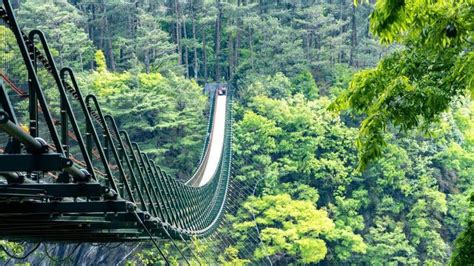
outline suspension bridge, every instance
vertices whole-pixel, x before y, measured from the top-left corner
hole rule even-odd
[[[202,156],[194,174],[185,180],[178,180],[167,173],[141,150],[138,144],[132,141],[127,132],[120,129],[113,117],[104,113],[99,105],[100,100],[93,95],[82,95],[72,68],[57,68],[44,33],[36,29],[26,34],[19,26],[9,0],[4,0],[0,10],[0,17],[3,23],[13,34],[27,73],[27,90],[20,88],[2,69],[0,83],[0,138],[5,144],[0,155],[0,236],[4,240],[38,242],[121,242],[170,239],[184,241],[193,238],[204,238],[212,234],[220,224],[223,217],[230,179],[232,129],[231,124],[232,93],[226,85],[210,92],[210,116]],[[56,101],[48,100],[39,74],[43,70],[54,82],[55,86],[47,90],[56,90],[59,96]],[[27,103],[22,111],[14,107],[11,100],[12,94]]]

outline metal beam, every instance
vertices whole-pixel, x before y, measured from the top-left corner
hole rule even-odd
[[[99,201],[77,202],[8,202],[4,203],[0,209],[0,216],[6,216],[22,214],[22,215],[35,214],[43,214],[66,213],[117,213],[121,212],[123,213],[128,212],[130,203],[129,201]]]
[[[109,192],[110,189],[101,185],[97,183],[61,184],[24,184],[4,185],[0,185],[0,198],[2,195],[2,193],[17,193],[27,195],[43,195],[56,198],[69,197],[75,198],[80,197],[88,197],[92,198],[96,197],[100,197]]]
[[[37,155],[25,154],[0,154],[0,172],[14,171],[25,172],[42,171],[40,172],[55,171],[62,171],[62,169],[69,167],[73,164],[71,160],[66,158],[61,154],[55,153],[48,154]]]

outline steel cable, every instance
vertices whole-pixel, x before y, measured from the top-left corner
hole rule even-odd
[[[148,235],[150,239],[157,249],[160,255],[165,261],[165,262],[167,265],[171,265],[168,259],[161,249],[151,233],[147,227],[141,219],[135,209],[133,212],[132,212],[137,220],[137,221],[143,228]]]
[[[44,251],[45,251],[45,255],[52,261],[56,263],[61,263],[70,260],[75,251],[82,245],[82,243],[78,243],[68,255],[61,259],[56,259],[51,256],[48,250],[47,245],[43,243]]]

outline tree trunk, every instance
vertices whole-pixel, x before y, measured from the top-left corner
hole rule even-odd
[[[306,32],[306,36],[303,36],[304,51],[306,55],[306,58],[307,62],[310,62],[310,32]]]
[[[222,8],[220,0],[216,0],[216,4],[218,12],[216,20],[215,29],[215,55],[216,59],[215,80],[218,81],[220,80],[222,75],[221,71],[221,67],[220,63],[221,59],[221,32]]]
[[[235,69],[237,69],[239,64],[240,55],[239,50],[240,50],[241,36],[240,29],[242,22],[241,24],[241,19],[239,15],[236,22],[237,26],[236,38],[235,42],[234,55],[234,59]],[[241,0],[238,0],[237,4],[238,6],[239,9],[241,5]]]
[[[253,45],[253,37],[252,30],[249,26],[249,40],[248,38],[249,44],[250,55],[251,65],[252,69],[254,69],[255,64],[254,60]]]
[[[181,30],[180,13],[180,9],[179,0],[175,0],[174,4],[176,20],[176,40],[178,52],[178,62],[180,66],[182,63],[182,54],[181,35]]]
[[[208,73],[207,56],[207,51],[206,34],[206,30],[204,27],[202,30],[202,43],[203,55],[203,59],[204,77],[206,83],[208,79]]]
[[[353,3],[352,5],[352,20],[351,39],[351,46],[349,63],[351,66],[355,66],[354,57],[355,50],[357,45],[357,33],[355,9],[355,5]]]
[[[338,60],[337,58],[338,63],[342,63],[343,59],[344,50],[343,52],[342,48],[342,44],[344,43],[339,43],[339,47]],[[339,17],[340,21],[343,21],[343,16],[344,2],[346,1],[341,1],[340,6],[340,12]],[[341,25],[339,33],[341,37],[344,31],[344,27],[345,26]]]
[[[186,78],[189,78],[189,51],[187,43],[184,48],[185,52],[184,53],[184,59],[186,71],[185,70],[186,76]],[[184,39],[187,40],[187,36],[186,21],[183,21],[183,31]]]
[[[145,70],[148,75],[150,72],[150,57],[149,53],[150,53],[148,49],[147,49],[144,54],[145,60],[144,59],[145,66]]]
[[[131,38],[135,38],[138,26],[138,16],[139,8],[138,1],[134,0],[130,0],[131,7],[133,11],[134,12],[128,12],[129,16],[129,30]]]
[[[103,36],[106,36],[106,47],[104,47],[106,51],[107,59],[108,57],[109,66],[112,71],[116,71],[115,61],[113,51],[112,42],[112,38],[109,31],[109,27],[107,11],[105,2],[104,1],[103,12],[104,26],[103,30],[104,32]]]
[[[113,51],[113,49],[111,37],[108,37],[108,54],[110,65],[111,70],[114,71],[116,70],[116,66],[115,59]]]
[[[195,11],[194,2],[195,1],[191,0],[192,24],[193,44],[193,51],[194,59],[193,57],[194,68],[193,66],[194,79],[196,80],[198,79],[199,65],[198,60],[197,45],[195,45],[196,40],[196,28]]]
[[[229,71],[228,69],[229,74],[228,78],[231,79],[233,78],[234,71],[235,67],[234,48],[234,38],[232,38],[232,34],[229,34],[228,39],[228,45],[229,61],[228,63],[229,67]]]
[[[90,6],[91,14],[91,18],[89,18],[88,23],[88,31],[89,39],[92,40],[93,43],[97,45],[97,44],[95,36],[95,26],[93,22],[95,21],[96,17],[96,9],[94,4],[90,5],[88,6]],[[91,62],[90,65],[90,69],[93,69],[94,67],[94,62]]]
[[[99,14],[100,20],[100,25],[98,26],[99,30],[99,42],[98,47],[103,50],[105,50],[104,47],[104,41],[105,37],[104,32],[104,10],[103,12],[104,4],[102,0],[100,3],[99,11],[98,11],[100,15]]]

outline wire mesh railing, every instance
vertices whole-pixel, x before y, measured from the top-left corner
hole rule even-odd
[[[119,129],[112,117],[102,113],[98,99],[91,95],[83,96],[71,68],[57,68],[43,33],[35,29],[26,35],[18,25],[8,0],[3,0],[3,5],[0,9],[0,18],[14,35],[28,73],[28,92],[17,87],[5,74],[2,78],[16,94],[28,101],[27,123],[29,127],[27,131],[21,131],[21,125],[10,116],[14,113],[2,112],[5,121],[0,129],[10,134],[7,143],[18,143],[18,134],[32,137],[27,145],[25,139],[20,139],[21,145],[4,153],[9,159],[22,157],[24,161],[33,154],[39,158],[55,155],[66,163],[68,167],[58,167],[49,171],[55,175],[53,179],[41,179],[39,174],[35,181],[44,190],[41,196],[36,190],[22,197],[40,198],[31,202],[37,209],[16,203],[28,213],[43,209],[51,214],[61,213],[62,220],[50,220],[46,231],[34,233],[44,236],[49,232],[51,239],[84,239],[80,232],[91,232],[96,237],[102,236],[104,241],[114,238],[133,240],[143,239],[146,235],[136,223],[135,215],[152,237],[183,239],[208,236],[217,228],[222,218],[229,185],[231,157],[231,110],[232,96],[229,91],[226,106],[226,121],[223,148],[218,168],[208,183],[198,187],[188,185],[170,176],[144,154],[138,145],[131,140],[126,132]],[[33,166],[28,170],[20,169],[7,172],[1,170],[0,175],[6,176],[10,173],[25,177],[20,179],[7,178],[8,183],[20,186],[33,181],[30,177],[46,166]],[[57,99],[47,96],[41,85],[39,72],[48,74],[50,84],[55,84]],[[208,134],[213,127],[215,94],[211,94],[210,116],[208,126]],[[81,220],[81,227],[65,233],[74,219],[86,219],[86,223]],[[210,138],[206,137],[200,164],[204,163],[204,158],[210,143]],[[11,104],[2,100],[3,110],[9,109]],[[62,197],[45,197],[44,191],[58,195]],[[31,223],[23,221],[25,230],[33,228]],[[59,191],[55,185],[77,192]],[[62,228],[61,233],[53,233],[56,225]],[[28,149],[28,145],[40,145],[36,150]],[[7,233],[3,228],[0,221],[0,234]],[[8,195],[0,191],[0,200]],[[70,218],[67,225],[62,224],[66,217]],[[11,214],[7,208],[1,215]],[[77,212],[88,218],[78,218]],[[105,219],[96,213],[106,213]],[[17,237],[23,234],[19,231],[14,231]],[[92,227],[89,231],[82,224]],[[96,223],[89,221],[93,216]],[[28,233],[24,233],[22,237],[28,237]],[[86,193],[86,187],[92,191]]]

